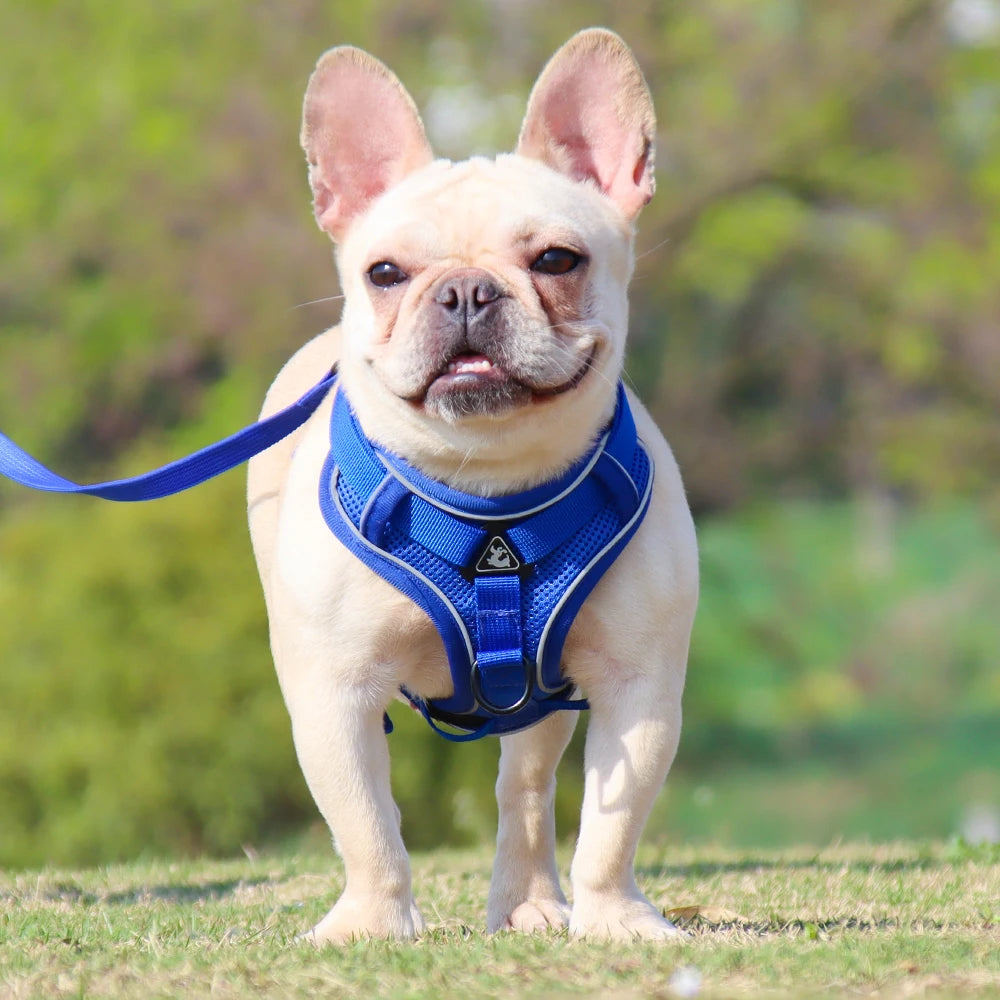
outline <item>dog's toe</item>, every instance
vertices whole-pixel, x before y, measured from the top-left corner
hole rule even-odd
[[[528,900],[516,906],[507,919],[508,926],[511,930],[528,933],[554,928],[558,929],[569,925],[570,909],[567,904],[554,900]]]
[[[518,904],[502,908],[490,916],[488,923],[488,932],[493,933],[507,931],[531,933],[566,927],[569,923],[570,909],[566,902],[558,899],[528,899]]]
[[[425,932],[426,926],[423,918],[417,906],[415,900],[411,900],[410,909],[410,913],[415,936],[419,937]]]
[[[381,939],[410,940],[424,932],[425,925],[414,901],[398,904],[394,901],[382,901],[382,905],[372,905],[370,901],[361,904],[345,895],[321,921],[301,937],[317,946],[330,944],[339,945],[359,940],[376,938]]]
[[[570,932],[573,937],[583,937],[601,940],[626,941],[661,941],[681,939],[689,936],[664,917],[654,906],[644,899],[625,898],[614,903],[605,902],[600,906],[583,906],[579,904],[573,910],[570,922]]]

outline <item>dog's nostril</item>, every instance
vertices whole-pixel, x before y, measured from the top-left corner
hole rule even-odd
[[[435,301],[449,312],[463,312],[476,313],[503,297],[503,291],[497,283],[480,275],[468,275],[446,281],[438,290],[434,297]]]
[[[436,297],[437,302],[447,309],[454,310],[459,306],[461,298],[458,291],[454,285],[448,285],[441,289]]]
[[[480,308],[500,298],[500,290],[493,282],[481,282],[475,285],[472,296],[474,304]]]

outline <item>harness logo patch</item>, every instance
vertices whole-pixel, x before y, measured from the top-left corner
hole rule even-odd
[[[517,571],[521,564],[511,547],[501,536],[497,535],[491,539],[475,567],[476,574]]]

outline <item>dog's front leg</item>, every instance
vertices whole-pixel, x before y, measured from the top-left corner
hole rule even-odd
[[[330,828],[345,865],[346,885],[341,898],[308,935],[315,943],[340,943],[367,937],[407,939],[421,932],[424,926],[412,898],[410,866],[400,832],[399,812],[391,796],[389,754],[383,727],[383,699],[374,697],[364,684],[339,682],[327,668],[304,671],[301,659],[295,664],[299,680],[293,693],[284,684],[297,756],[311,793]],[[308,673],[309,681],[300,680]]]
[[[487,925],[490,933],[507,929],[529,932],[567,925],[570,911],[560,885],[555,862],[555,829],[554,814],[555,770],[575,727],[577,712],[555,712],[533,728],[501,738],[501,756],[496,791],[499,814],[496,854],[487,907]]]
[[[585,787],[580,834],[571,870],[574,900],[569,931],[574,935],[624,940],[666,938],[680,933],[639,890],[634,879],[634,858],[640,834],[677,749],[680,727],[680,689],[670,682],[670,674],[642,674],[625,679],[613,668],[601,680],[586,687],[591,709],[585,752]]]

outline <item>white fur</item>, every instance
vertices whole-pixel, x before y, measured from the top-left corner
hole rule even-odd
[[[334,154],[307,144],[323,225],[339,239],[338,260],[346,301],[342,323],[304,346],[279,374],[264,403],[265,416],[292,402],[339,359],[343,382],[366,432],[429,474],[461,490],[495,494],[525,489],[565,469],[583,453],[612,412],[627,330],[626,288],[632,265],[631,218],[651,191],[651,177],[623,195],[590,179],[567,175],[538,159],[517,155],[455,164],[427,161],[421,148],[402,149],[399,162],[424,165],[385,169],[392,182],[367,201],[351,191],[351,217],[336,217],[338,164],[322,173]],[[568,924],[573,934],[604,938],[663,938],[677,932],[637,888],[632,870],[638,838],[677,749],[689,635],[698,597],[695,535],[675,461],[641,402],[630,396],[639,432],[657,466],[651,508],[634,538],[588,598],[567,636],[562,668],[590,700],[586,747],[586,779],[579,840],[571,869],[572,909],[560,888],[554,857],[554,770],[576,723],[576,713],[557,713],[531,729],[501,739],[497,849],[487,913],[488,929],[530,930]],[[401,684],[425,698],[449,695],[452,683],[441,640],[422,611],[343,548],[324,523],[317,502],[318,479],[328,445],[329,400],[299,432],[250,463],[249,520],[270,619],[272,648],[302,770],[346,864],[347,882],[343,896],[310,934],[316,942],[340,942],[364,936],[408,938],[422,931],[389,779],[389,753],[381,716]],[[570,391],[502,412],[445,422],[392,391],[416,377],[434,334],[432,291],[455,268],[483,269],[511,291],[509,337],[531,371],[568,370],[591,344],[598,344],[593,369]],[[519,241],[527,233],[556,246],[570,238],[585,241],[590,261],[572,330],[554,329],[541,306]],[[634,62],[622,42],[604,31],[579,34],[555,58],[560,83],[594,59],[611,60],[628,90],[607,95],[612,109],[637,98]],[[364,274],[373,261],[405,255],[414,273],[391,311],[377,306]],[[335,49],[317,69],[362,91],[366,74],[377,74],[380,95],[395,78],[373,60]],[[306,96],[314,134],[320,135],[329,80]],[[421,132],[402,87],[396,114],[419,146]],[[652,120],[651,106],[623,118],[623,130]],[[544,122],[532,122],[532,134],[548,134]]]

